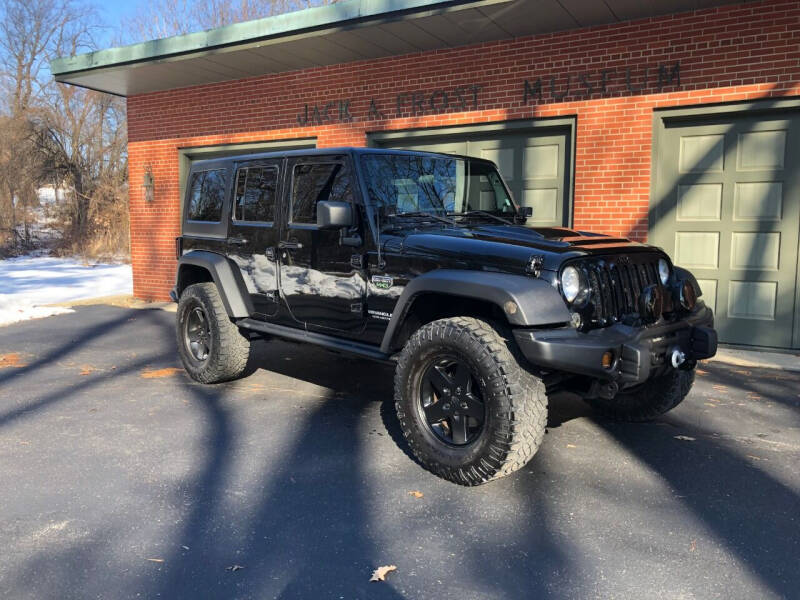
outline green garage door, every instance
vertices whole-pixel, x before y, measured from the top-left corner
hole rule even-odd
[[[569,129],[545,129],[541,131],[516,131],[512,133],[495,132],[482,134],[458,133],[443,134],[414,132],[414,136],[374,139],[375,146],[419,150],[456,154],[486,158],[496,163],[509,186],[516,201],[533,209],[533,217],[527,221],[528,226],[565,226],[569,224],[569,186],[570,182],[569,155]]]
[[[667,121],[659,141],[650,240],[670,253],[676,263],[693,271],[699,280],[706,302],[715,308],[717,327],[721,342],[787,348],[800,346],[797,298],[798,236],[800,229],[800,117],[744,117],[702,122]]]

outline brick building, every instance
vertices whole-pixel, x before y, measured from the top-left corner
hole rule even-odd
[[[56,80],[127,96],[130,170],[131,247],[136,297],[166,300],[174,275],[174,238],[179,235],[182,181],[192,160],[233,152],[300,147],[373,146],[432,149],[495,159],[519,201],[534,208],[533,225],[555,225],[622,235],[658,244],[698,275],[707,302],[716,308],[722,341],[782,348],[800,348],[799,236],[800,230],[800,2],[792,0],[729,3],[710,0],[564,0],[560,2],[524,0],[349,0],[333,5],[198,33],[53,61]],[[152,173],[152,194],[142,186],[146,173]]]

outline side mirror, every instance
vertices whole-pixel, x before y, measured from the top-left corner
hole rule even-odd
[[[350,227],[354,225],[354,217],[352,205],[346,202],[328,201],[321,201],[317,203],[317,226],[321,229],[330,229]]]
[[[524,224],[530,216],[531,217],[533,213],[532,207],[528,206],[519,206],[517,210],[516,219],[514,219],[520,221]]]

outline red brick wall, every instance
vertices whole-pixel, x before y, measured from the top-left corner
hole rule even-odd
[[[354,63],[129,97],[128,114],[131,194],[131,247],[137,298],[164,299],[172,285],[175,267],[173,241],[180,228],[177,148],[307,137],[316,137],[318,146],[366,145],[366,132],[575,115],[577,123],[574,187],[574,227],[646,239],[650,181],[653,108],[800,95],[800,1],[777,0],[711,9],[658,18],[363,62]],[[478,110],[472,110],[470,91],[466,111],[457,105],[444,114],[411,114],[408,102],[398,118],[395,108],[397,93],[443,89],[480,85]],[[318,105],[349,98],[352,121],[300,126],[297,118],[306,103]],[[146,166],[151,166],[156,183],[154,203],[144,204],[140,183]],[[680,84],[658,85],[657,66],[680,64]],[[542,97],[523,102],[523,81],[533,82],[542,77]],[[368,112],[370,97],[388,118],[372,119]],[[605,91],[599,90],[603,70],[610,70]],[[581,75],[587,73],[594,90],[590,97]]]

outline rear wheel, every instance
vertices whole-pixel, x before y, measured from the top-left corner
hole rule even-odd
[[[654,419],[676,407],[687,396],[693,385],[695,376],[695,369],[686,370],[679,369],[670,371],[660,376],[650,379],[642,384],[618,394],[612,399],[596,398],[586,399],[587,403],[595,410],[604,416],[615,420],[633,422],[646,422]]]
[[[400,355],[395,377],[395,400],[397,413],[403,433],[413,453],[422,464],[436,475],[462,485],[477,485],[514,472],[526,464],[536,452],[544,436],[547,414],[547,400],[543,383],[521,365],[512,340],[504,337],[489,323],[475,318],[459,317],[436,321],[423,326],[410,338]]]
[[[236,379],[245,372],[250,352],[250,342],[229,318],[217,289],[213,283],[199,283],[187,287],[181,295],[178,306],[176,332],[179,351],[185,369],[192,378],[202,383],[213,383]]]

